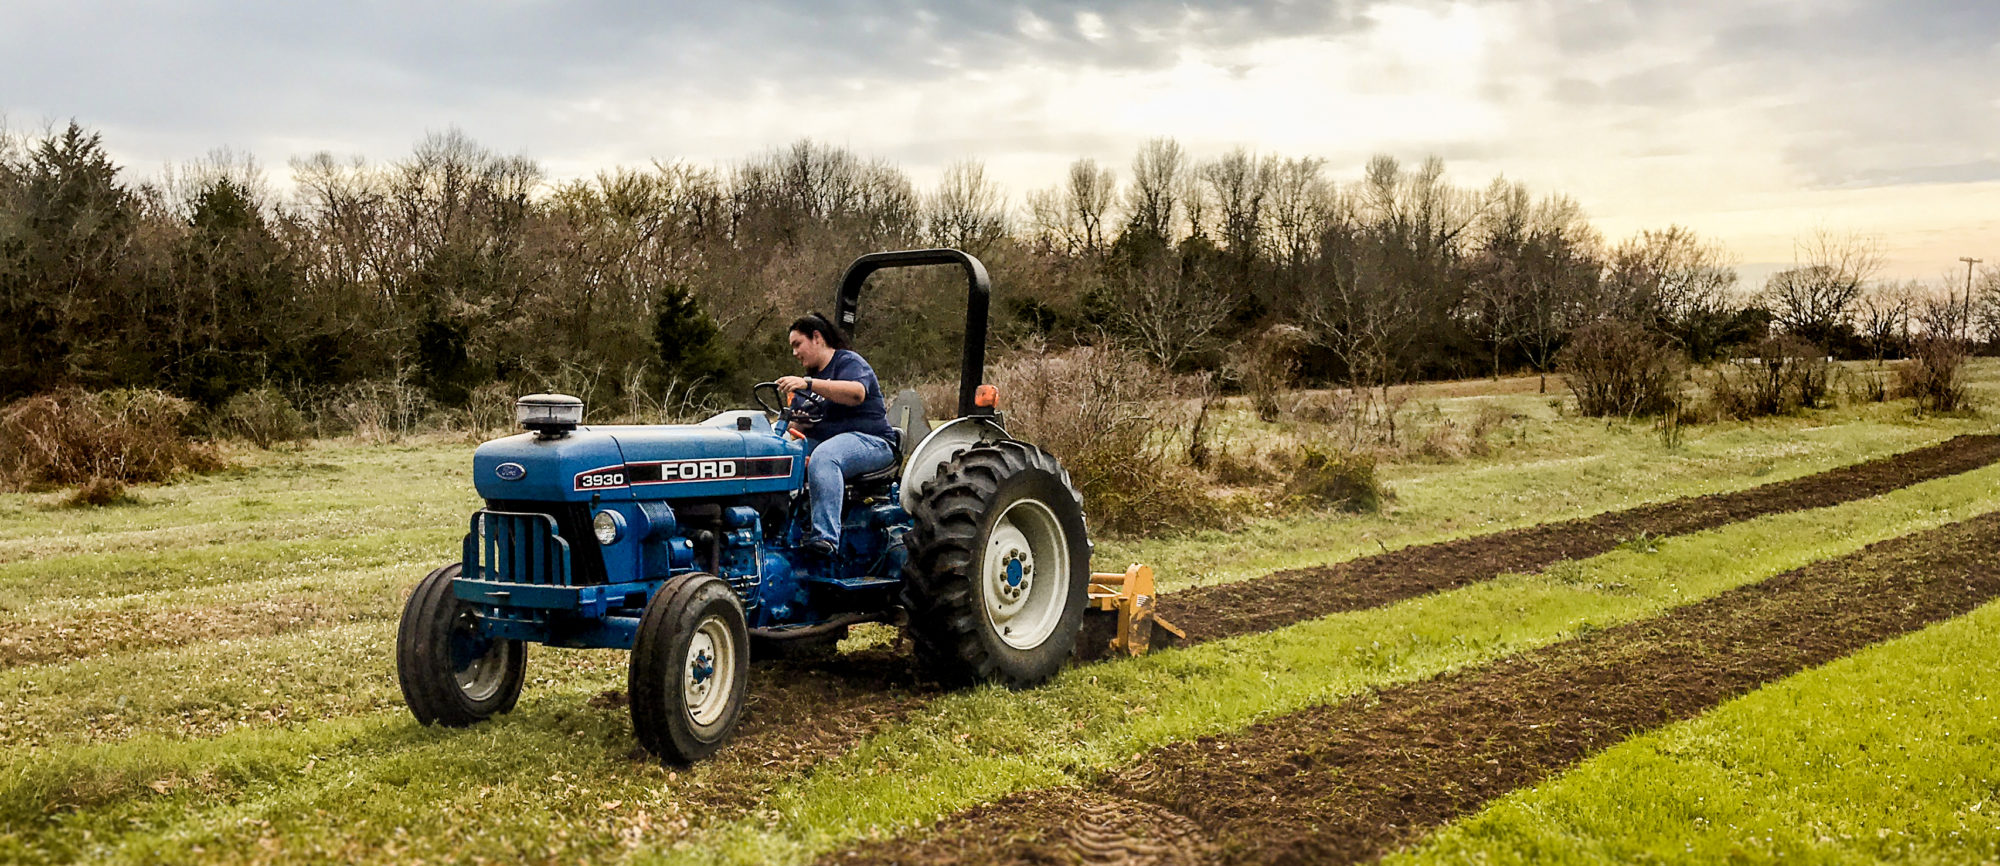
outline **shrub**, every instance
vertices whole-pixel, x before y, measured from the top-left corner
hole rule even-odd
[[[1254,337],[1227,364],[1228,373],[1251,399],[1251,404],[1259,419],[1267,423],[1277,420],[1280,413],[1279,394],[1290,386],[1298,368],[1297,356],[1299,348],[1304,344],[1304,332],[1295,326],[1279,325],[1267,329]]]
[[[527,392],[516,395],[517,387],[507,381],[495,381],[480,386],[470,392],[464,415],[467,431],[475,435],[482,435],[502,431],[512,431],[515,426],[517,400]]]
[[[95,393],[70,388],[22,399],[0,409],[0,482],[15,488],[84,484],[97,480],[125,483],[162,482],[184,471],[206,471],[222,465],[214,450],[187,437],[187,425],[196,408],[191,402],[153,390],[122,390]]]
[[[1839,380],[1842,384],[1846,399],[1851,403],[1882,403],[1889,399],[1891,392],[1887,376],[1878,370],[1871,370],[1855,374],[1839,376]]]
[[[348,433],[373,441],[395,441],[416,432],[433,411],[434,405],[427,393],[407,375],[393,379],[364,380],[344,386],[320,398],[313,413],[322,427],[322,434],[333,432]]]
[[[1951,412],[1969,408],[1969,394],[1960,373],[1968,355],[1966,345],[1961,341],[1945,337],[1926,336],[1914,342],[1911,360],[1897,368],[1897,396],[1915,399],[1917,410],[1925,412]]]
[[[1254,450],[1239,454],[1229,448],[1220,448],[1215,451],[1208,462],[1207,470],[1210,477],[1216,484],[1233,487],[1252,487],[1270,483],[1285,474],[1274,469],[1265,458]]]
[[[1377,511],[1389,494],[1377,477],[1375,459],[1372,454],[1308,444],[1299,450],[1284,492],[1289,499],[1313,507],[1331,507],[1350,512],[1365,513]]]
[[[1642,328],[1623,322],[1601,320],[1578,329],[1556,359],[1556,366],[1577,398],[1579,413],[1591,417],[1656,415],[1674,406],[1684,366],[1679,354],[1655,342]]]
[[[233,395],[215,414],[213,426],[218,433],[246,440],[260,448],[268,449],[278,443],[299,441],[307,438],[308,430],[305,419],[284,395],[275,388],[267,386]]]
[[[1712,394],[1718,411],[1725,416],[1743,419],[1784,414],[1823,405],[1831,390],[1831,366],[1819,347],[1798,337],[1786,335],[1766,339],[1755,344],[1717,369]]]
[[[1051,355],[1030,347],[992,368],[988,376],[999,387],[1009,433],[1048,450],[1062,462],[1083,497],[1094,529],[1117,534],[1140,534],[1212,524],[1222,519],[1221,508],[1205,494],[1199,474],[1173,457],[1183,452],[1177,436],[1190,420],[1177,404],[1173,379],[1132,353],[1108,347],[1081,347]]]
[[[102,507],[130,501],[125,483],[115,479],[96,477],[90,479],[81,485],[66,499],[64,504],[69,507]]]
[[[1484,443],[1473,439],[1467,430],[1451,419],[1442,419],[1427,428],[1418,446],[1418,453],[1425,458],[1439,462],[1455,462],[1485,450]]]

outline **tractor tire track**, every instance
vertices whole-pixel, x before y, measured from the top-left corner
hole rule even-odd
[[[1190,644],[1266,631],[1336,613],[1366,609],[1488,580],[1504,573],[1535,573],[1562,561],[1602,555],[1633,537],[1684,535],[1778,513],[1827,507],[1879,495],[1922,482],[1966,472],[2000,460],[2000,435],[1966,435],[1924,448],[1787,481],[1726,493],[1705,495],[1453,541],[1403,548],[1328,566],[1283,571],[1259,578],[1160,594],[1158,615],[1186,630]]]
[[[1538,783],[1597,752],[1637,734],[1692,717],[1760,686],[1972,610],[2000,596],[2000,513],[1879,543],[1636,622],[1429,680],[1290,714],[1236,733],[1163,746],[1085,790],[1027,792],[949,818],[923,839],[886,842],[822,860],[843,863],[1058,863],[1103,851],[1103,842],[1065,825],[1066,817],[1088,810],[1161,808],[1200,828],[1211,848],[1205,863],[1355,863],[1373,860],[1509,792]]]

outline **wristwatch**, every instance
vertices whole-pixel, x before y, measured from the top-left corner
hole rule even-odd
[[[811,377],[804,377],[804,390],[808,393],[813,393],[813,381]]]

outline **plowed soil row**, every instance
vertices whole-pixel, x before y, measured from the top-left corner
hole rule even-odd
[[[1973,609],[2000,595],[2000,513],[1880,543],[1641,621],[1373,696],[1308,709],[1232,734],[1162,747],[1088,788],[1026,793],[950,818],[924,839],[894,841],[826,859],[838,863],[1351,863],[1372,860],[1510,791],[1529,786],[1631,735],[1694,716],[1767,683]]]
[[[1284,571],[1246,581],[1163,593],[1158,600],[1159,615],[1186,630],[1191,643],[1266,631],[1339,612],[1365,609],[1487,580],[1501,573],[1534,573],[1560,561],[1600,555],[1635,537],[1687,534],[1773,514],[1838,505],[1978,468],[2000,459],[2000,435],[1959,436],[1945,442],[1890,457],[1735,492],[1700,496],[1459,540],[1399,549],[1330,566]]]

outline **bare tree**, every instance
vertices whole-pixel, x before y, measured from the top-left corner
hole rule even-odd
[[[1185,359],[1207,348],[1234,306],[1233,300],[1214,279],[1197,265],[1183,268],[1174,256],[1155,256],[1119,273],[1113,288],[1116,304],[1111,315],[1118,329],[1134,338],[1142,351],[1166,369],[1173,370]]]
[[[1382,246],[1354,221],[1339,221],[1327,228],[1320,239],[1322,257],[1326,260],[1318,280],[1308,286],[1299,302],[1299,314],[1309,341],[1333,354],[1344,368],[1349,385],[1357,390],[1379,387],[1386,391],[1400,378],[1397,363],[1408,343],[1416,338],[1420,310],[1414,293],[1397,289]]]
[[[1778,324],[1787,331],[1829,349],[1849,327],[1853,306],[1866,284],[1881,267],[1882,261],[1878,240],[1858,235],[1838,235],[1822,230],[1796,244],[1796,266],[1769,277],[1762,296]]]
[[[1220,239],[1223,247],[1241,262],[1248,262],[1258,254],[1262,245],[1265,201],[1271,181],[1263,161],[1243,148],[1238,148],[1218,159],[1202,165],[1198,172],[1216,206]]]
[[[1916,301],[1923,294],[1921,284],[1912,283],[1884,282],[1869,286],[1856,302],[1855,322],[1860,335],[1867,344],[1878,366],[1893,353],[1900,356],[1909,343],[1912,316]]]
[[[1517,347],[1543,379],[1542,390],[1546,392],[1546,377],[1568,335],[1590,317],[1598,267],[1598,238],[1575,201],[1555,194],[1531,205],[1525,185],[1497,180],[1487,190],[1489,234],[1479,253],[1472,258],[1468,297],[1469,319],[1491,343],[1494,376],[1498,377],[1501,351],[1509,345]]]
[[[999,186],[986,178],[983,163],[977,160],[961,160],[947,167],[936,191],[925,199],[924,218],[927,234],[932,242],[938,245],[982,253],[1007,233],[1005,197]]]
[[[1973,309],[1970,295],[1960,287],[1963,283],[1947,272],[1934,288],[1918,283],[1911,284],[1912,304],[1911,318],[1923,336],[1928,338],[1967,341],[1971,339]]]
[[[1974,287],[1973,322],[1980,340],[1989,345],[2000,343],[2000,265],[1990,265],[1980,271],[1980,276]]]
[[[1100,167],[1094,159],[1084,158],[1071,163],[1064,184],[1030,194],[1028,200],[1032,220],[1045,245],[1072,255],[1100,255],[1108,245],[1108,234],[1105,224],[1116,190],[1115,174],[1111,169]]]
[[[1185,229],[1184,236],[1208,239],[1213,202],[1208,189],[1194,170],[1184,170],[1177,176],[1175,197],[1180,206],[1183,218],[1181,224]]]
[[[1179,195],[1185,189],[1183,176],[1187,169],[1187,159],[1180,145],[1173,138],[1161,137],[1150,140],[1141,147],[1133,162],[1133,183],[1127,188],[1125,206],[1129,229],[1142,232],[1169,244],[1174,240],[1176,222],[1182,211]]]
[[[1663,230],[1645,230],[1612,251],[1604,282],[1606,313],[1643,325],[1698,360],[1706,360],[1721,350],[1722,327],[1736,306],[1731,294],[1739,278],[1724,247],[1703,240],[1693,231],[1674,224]]]
[[[1266,240],[1271,253],[1288,273],[1297,274],[1314,254],[1324,232],[1335,220],[1339,205],[1337,190],[1333,182],[1323,176],[1325,160],[1315,157],[1285,159],[1267,167],[1270,231]]]

